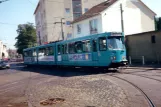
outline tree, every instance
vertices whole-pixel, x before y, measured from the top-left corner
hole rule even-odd
[[[0,1],[0,3],[2,3],[7,1],[9,0],[4,0]]]
[[[22,24],[18,25],[18,29],[17,30],[18,35],[15,39],[18,41],[15,43],[15,47],[17,48],[17,53],[22,54],[23,54],[23,49],[29,48],[35,46],[36,42],[36,30],[33,25],[32,23],[28,23],[26,24]]]
[[[156,30],[161,30],[161,17],[158,18],[157,17],[155,22],[157,23],[155,23],[156,25]]]

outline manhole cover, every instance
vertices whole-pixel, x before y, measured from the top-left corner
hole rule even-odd
[[[44,100],[40,102],[40,104],[46,106],[47,105],[51,105],[63,102],[66,100],[62,98],[49,98],[51,99]]]

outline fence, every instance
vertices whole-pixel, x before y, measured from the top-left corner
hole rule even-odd
[[[159,57],[158,56],[155,60],[147,58],[148,57],[142,56],[132,56],[134,57],[130,56],[128,57],[128,61],[130,65],[135,64],[147,65],[150,64],[161,64],[161,61]]]

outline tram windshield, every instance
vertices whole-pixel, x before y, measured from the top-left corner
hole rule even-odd
[[[125,48],[122,38],[123,37],[109,37],[107,40],[107,45],[109,49],[121,49],[121,50]]]

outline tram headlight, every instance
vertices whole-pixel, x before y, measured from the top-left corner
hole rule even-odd
[[[126,57],[124,56],[122,56],[122,60],[126,60]]]
[[[116,58],[117,57],[113,56],[112,55],[111,60],[116,60]]]

